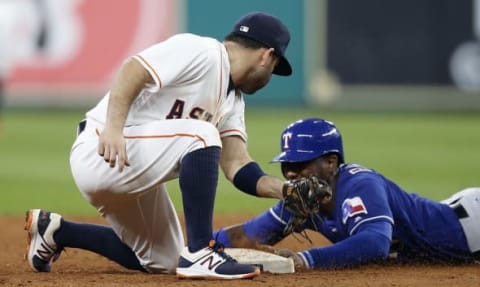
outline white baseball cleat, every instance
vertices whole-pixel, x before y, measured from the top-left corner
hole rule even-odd
[[[209,246],[193,253],[189,252],[188,247],[184,247],[180,255],[179,262],[176,272],[178,278],[185,279],[249,279],[260,275],[260,269],[254,265],[246,264],[241,264],[224,252],[224,247],[212,240],[211,239]]]
[[[57,260],[64,248],[58,248],[53,238],[53,233],[60,228],[61,221],[61,217],[59,214],[53,213],[38,209],[34,209],[27,211],[25,229],[27,232],[27,252],[24,259],[28,260],[29,264],[33,271],[40,272],[50,272],[50,263]]]

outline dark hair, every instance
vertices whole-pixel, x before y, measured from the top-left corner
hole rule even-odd
[[[231,33],[226,36],[224,40],[234,42],[246,48],[254,49],[265,48],[270,48],[264,44],[246,37],[240,36],[233,33]]]

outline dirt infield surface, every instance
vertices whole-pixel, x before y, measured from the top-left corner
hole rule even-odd
[[[93,253],[72,249],[68,249],[53,266],[51,273],[35,273],[30,270],[27,262],[23,260],[26,244],[26,234],[23,229],[24,223],[24,218],[16,217],[0,217],[0,225],[2,229],[0,235],[1,256],[0,261],[0,286],[111,286],[193,286],[197,287],[208,286],[257,286],[274,287],[287,286],[291,287],[314,286],[327,286],[331,287],[350,286],[433,286],[437,287],[446,286],[480,286],[480,265],[452,266],[405,266],[394,264],[365,266],[346,270],[329,270],[305,271],[292,274],[277,275],[265,273],[252,280],[218,281],[192,280],[179,280],[173,275],[153,275],[129,271]],[[217,216],[215,223],[215,228],[237,223],[248,216]],[[299,242],[294,238],[288,238],[279,245],[296,250],[307,248],[311,245],[306,242]],[[103,223],[102,219],[94,218],[75,218],[73,220]],[[315,244],[325,244],[324,240],[318,236],[312,238]]]

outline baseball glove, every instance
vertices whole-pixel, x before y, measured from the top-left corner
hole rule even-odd
[[[309,218],[316,228],[313,218],[318,216],[322,204],[324,204],[332,199],[332,192],[330,186],[326,181],[319,179],[315,176],[308,177],[290,181],[286,181],[283,186],[283,208],[289,211],[291,216],[284,230],[284,235],[290,234],[293,232],[297,232],[310,241],[306,233],[301,231],[304,230],[302,226]]]

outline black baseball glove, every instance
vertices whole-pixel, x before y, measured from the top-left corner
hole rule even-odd
[[[321,207],[321,205],[331,200],[332,196],[332,191],[329,185],[326,181],[319,179],[315,176],[308,177],[290,181],[286,181],[283,186],[283,207],[292,215],[284,230],[284,235],[290,234],[293,232],[300,232],[306,239],[310,241],[305,232],[301,233],[303,229],[302,226],[309,218],[315,226],[314,217],[317,217]]]

